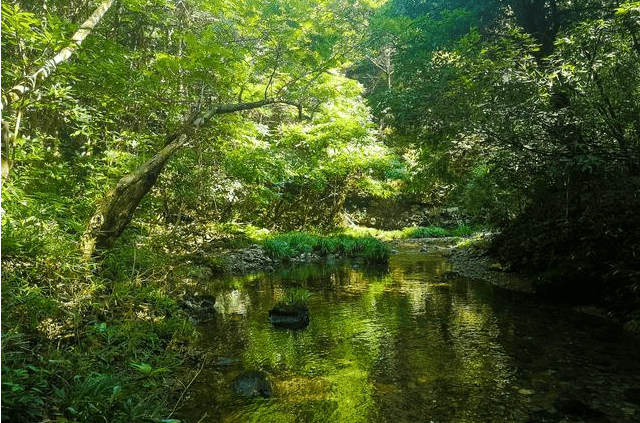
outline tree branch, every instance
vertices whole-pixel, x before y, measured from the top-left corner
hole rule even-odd
[[[17,101],[29,92],[34,90],[38,84],[38,79],[43,80],[56,70],[59,64],[69,59],[74,52],[81,44],[113,4],[115,0],[105,0],[81,26],[72,37],[72,44],[62,49],[58,54],[48,61],[39,69],[20,83],[14,86],[3,95],[0,110]]]
[[[114,187],[107,192],[86,227],[80,244],[83,255],[85,261],[89,261],[94,255],[96,250],[109,249],[126,228],[133,217],[134,213],[143,197],[150,191],[171,156],[184,146],[187,142],[191,133],[210,120],[213,116],[258,108],[271,104],[280,103],[293,105],[297,107],[301,116],[302,105],[283,99],[266,99],[261,101],[214,106],[203,113],[195,108],[179,129],[166,137],[164,147],[145,163],[134,171],[121,177]]]

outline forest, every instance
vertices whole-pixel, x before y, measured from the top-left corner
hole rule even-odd
[[[533,277],[537,296],[554,301],[600,306],[612,321],[638,331],[640,320],[640,2],[612,0],[168,0],[6,0],[1,5],[2,151],[2,421],[20,422],[187,422],[171,416],[183,399],[189,380],[176,382],[195,367],[192,344],[201,336],[184,306],[200,280],[245,271],[226,261],[230,253],[260,246],[273,266],[294,261],[302,254],[349,257],[371,264],[387,263],[394,250],[392,238],[454,236],[481,239],[482,254],[499,264],[500,271]],[[454,216],[452,226],[441,216]]]

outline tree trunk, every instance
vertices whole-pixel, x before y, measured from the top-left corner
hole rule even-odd
[[[2,180],[7,179],[9,175],[12,162],[13,138],[9,127],[6,122],[2,121],[1,134],[2,147],[1,148],[1,174]]]
[[[554,43],[558,29],[558,13],[556,0],[519,0],[510,2],[518,24],[529,34],[533,36],[541,45],[541,49],[539,53],[544,57],[552,53],[554,48]]]
[[[35,89],[39,79],[44,80],[56,69],[59,64],[69,59],[73,53],[81,44],[113,4],[115,0],[104,0],[94,12],[80,27],[73,36],[71,45],[61,50],[56,56],[49,60],[39,69],[33,74],[29,76],[23,81],[9,90],[3,95],[0,110],[23,97],[27,93]]]
[[[215,115],[230,113],[258,108],[267,105],[277,103],[293,104],[291,102],[279,99],[267,99],[256,102],[222,105],[211,108],[203,114],[194,113],[187,121],[180,130],[167,137],[166,146],[152,158],[133,172],[122,177],[114,187],[106,193],[100,204],[85,229],[81,242],[81,249],[84,260],[88,261],[95,255],[96,251],[109,249],[130,223],[136,209],[144,197],[152,188],[170,157],[185,144],[189,136],[198,126],[202,125]],[[302,107],[294,103],[297,108]]]
[[[116,185],[106,193],[98,208],[89,222],[82,237],[81,246],[84,260],[89,261],[97,249],[109,249],[122,232],[126,229],[143,197],[150,191],[169,158],[187,141],[188,137],[184,132],[176,136],[161,151],[135,171],[122,177]]]

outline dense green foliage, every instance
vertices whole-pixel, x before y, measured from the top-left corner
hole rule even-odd
[[[13,421],[128,421],[167,418],[177,387],[164,377],[185,361],[184,342],[195,333],[177,301],[204,272],[184,258],[211,253],[235,235],[228,228],[247,227],[275,231],[263,244],[272,257],[283,259],[309,252],[363,257],[368,262],[386,261],[390,250],[375,237],[309,235],[298,231],[332,231],[353,223],[344,205],[351,198],[419,204],[426,208],[459,207],[473,221],[501,229],[492,251],[512,268],[544,273],[549,293],[562,284],[624,311],[623,319],[636,319],[640,296],[640,118],[640,2],[590,0],[477,1],[341,0],[227,2],[223,0],[125,0],[114,3],[73,55],[44,78],[29,82],[34,89],[17,100],[3,103],[2,192],[2,414]],[[101,2],[13,0],[2,2],[2,96],[70,44],[70,37]],[[150,190],[141,192],[139,205],[123,194],[120,201],[134,203],[131,214],[122,213],[125,230],[112,246],[84,259],[79,247],[109,193],[181,135],[185,141],[156,168],[142,175]],[[454,228],[410,227],[398,233],[402,237],[468,236],[470,226]]]
[[[636,2],[571,2],[559,1],[503,2],[505,9],[497,2],[417,2],[397,0],[382,8],[374,21],[369,57],[354,74],[367,84],[369,99],[386,136],[386,143],[402,154],[409,171],[406,189],[431,201],[458,205],[478,220],[493,223],[504,230],[492,249],[515,269],[548,272],[558,277],[544,278],[553,292],[558,283],[580,288],[591,299],[604,297],[638,304],[640,288],[637,229],[640,225],[637,180],[640,170],[640,5]],[[383,70],[379,57],[388,58]]]
[[[167,257],[152,252],[150,248],[134,253],[133,262],[127,256],[133,251],[127,250],[108,258],[111,271],[120,273],[113,278],[81,277],[77,269],[68,268],[69,258],[47,257],[32,263],[26,259],[3,258],[2,295],[2,418],[15,422],[41,421],[53,417],[63,421],[139,421],[144,418],[165,416],[175,400],[175,387],[167,377],[183,365],[185,357],[181,353],[187,341],[195,336],[195,329],[178,308],[179,279],[188,275],[185,268],[170,276],[165,266]]]
[[[357,83],[342,76],[346,56],[370,7],[365,1],[343,12],[341,4],[332,2],[245,2],[241,5],[211,1],[126,1],[114,4],[74,56],[44,80],[38,80],[35,92],[3,108],[3,120],[17,136],[3,155],[11,165],[10,176],[2,181],[2,282],[3,416],[16,422],[48,419],[76,421],[130,421],[167,417],[178,385],[172,385],[167,375],[183,363],[182,340],[194,335],[192,325],[176,304],[184,290],[173,283],[199,277],[201,270],[184,265],[172,247],[188,248],[175,227],[188,221],[253,221],[269,227],[331,226],[338,222],[345,190],[369,184],[389,167],[390,156],[376,138]],[[167,166],[151,195],[143,201],[132,224],[111,251],[105,252],[99,263],[82,263],[78,242],[102,195],[125,174],[138,168],[164,145],[168,133],[179,129],[190,112],[222,104],[247,103],[274,97],[290,102],[218,117],[190,133],[190,141]],[[93,3],[60,1],[11,1],[2,3],[2,82],[3,94],[68,44],[70,35],[92,10]],[[308,202],[307,211],[297,207]]]

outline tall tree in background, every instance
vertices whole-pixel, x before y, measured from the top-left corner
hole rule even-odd
[[[638,207],[638,178],[639,146],[638,130],[640,63],[637,46],[640,9],[637,2],[597,1],[582,2],[533,0],[500,3],[494,24],[488,28],[478,26],[473,9],[421,14],[423,3],[412,2],[404,19],[408,19],[406,37],[399,40],[393,62],[395,82],[391,89],[379,88],[369,96],[381,122],[387,125],[388,143],[403,148],[412,159],[413,191],[429,200],[455,202],[476,216],[509,228],[497,242],[504,258],[519,266],[546,270],[560,267],[587,279],[595,274],[608,281],[625,276],[627,286],[637,286],[637,237],[638,220],[631,211]],[[592,255],[603,258],[599,263],[588,260]],[[574,258],[581,271],[569,264]],[[387,11],[387,19],[399,19]]]

